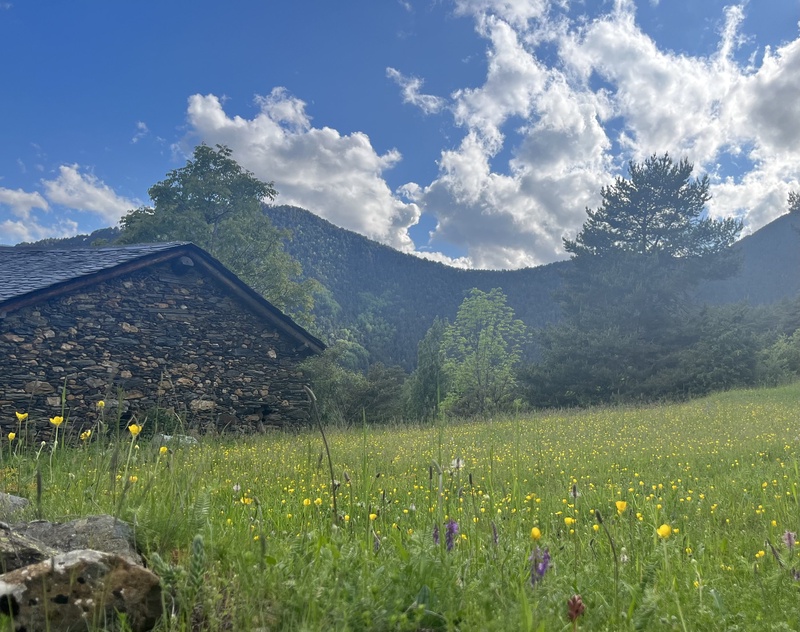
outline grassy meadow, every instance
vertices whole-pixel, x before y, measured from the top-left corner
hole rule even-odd
[[[320,432],[278,433],[237,439],[203,438],[198,445],[161,450],[145,436],[124,431],[113,441],[96,431],[75,448],[47,445],[25,449],[18,438],[3,437],[1,490],[32,499],[26,517],[63,521],[95,513],[115,514],[135,525],[138,544],[165,584],[164,630],[795,630],[800,628],[800,554],[794,535],[800,530],[799,473],[800,384],[775,389],[726,392],[684,404],[539,413],[477,422],[442,420],[432,425],[326,429],[334,472],[335,490]],[[68,419],[59,428],[62,437],[76,421]]]

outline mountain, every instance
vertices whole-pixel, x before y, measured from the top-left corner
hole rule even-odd
[[[338,308],[334,307],[335,314],[324,313],[327,304],[322,300],[318,316],[324,326],[330,320],[340,323],[370,352],[371,360],[412,368],[416,362],[417,344],[437,317],[453,320],[462,301],[472,287],[487,291],[498,287],[502,289],[517,317],[531,327],[540,327],[559,318],[559,308],[550,295],[560,282],[560,271],[567,262],[511,271],[465,270],[451,267],[394,250],[353,232],[339,228],[304,209],[287,206],[269,206],[266,211],[274,225],[291,230],[294,237],[285,247],[302,265],[305,275],[318,279],[329,291]]]
[[[699,296],[708,303],[717,304],[738,303],[742,302],[754,305],[765,305],[774,303],[787,298],[793,298],[800,294],[800,213],[788,213],[778,218],[754,233],[743,238],[734,245],[734,249],[741,253],[741,267],[737,274],[723,281],[708,282],[699,288]]]
[[[530,329],[540,327],[559,319],[560,310],[551,294],[559,287],[561,271],[571,264],[565,261],[538,267],[507,271],[469,270],[458,269],[397,251],[353,232],[338,227],[306,210],[289,206],[267,206],[264,211],[276,226],[290,230],[293,236],[285,247],[302,265],[305,276],[318,279],[328,291],[317,301],[316,314],[319,334],[326,339],[344,337],[359,343],[369,351],[369,360],[413,368],[416,361],[417,345],[436,317],[453,319],[461,302],[472,287],[487,291],[497,287],[502,289],[515,313]],[[733,248],[741,253],[741,266],[736,275],[726,280],[703,283],[698,289],[698,298],[710,304],[747,303],[763,306],[800,295],[800,214],[786,214],[736,243]],[[104,229],[91,235],[40,242],[34,245],[67,248],[114,242],[119,229]]]

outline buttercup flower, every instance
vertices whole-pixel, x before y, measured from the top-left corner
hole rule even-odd
[[[50,418],[50,423],[57,427],[59,427],[63,422],[64,421],[63,416],[56,416],[52,418]]]
[[[669,538],[672,533],[672,529],[670,525],[666,524],[662,524],[657,530],[658,536],[663,539]]]
[[[102,409],[105,407],[105,403],[103,400],[99,400],[96,404],[96,406],[98,409]]]
[[[168,448],[165,446],[161,446],[159,450],[159,453],[162,455],[166,454],[168,452]]]
[[[531,539],[535,540],[539,540],[541,536],[541,532],[539,528],[534,526],[531,530]]]
[[[16,414],[17,420],[20,422],[27,420],[28,416],[28,412],[22,413],[17,411]]]
[[[143,427],[139,425],[134,423],[129,426],[128,429],[132,436],[136,437],[141,432],[142,428]]]
[[[626,511],[627,507],[627,502],[625,501],[620,500],[615,502],[617,510],[620,515]]]
[[[566,526],[573,526],[575,523],[575,519],[571,517],[565,517],[564,520]]]
[[[8,437],[9,441],[13,441],[16,437],[16,433],[12,432],[10,432],[9,434],[8,432]]]
[[[80,440],[85,441],[89,439],[92,433],[93,432],[89,429],[80,434]]]

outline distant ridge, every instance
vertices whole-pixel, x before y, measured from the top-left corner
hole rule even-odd
[[[291,206],[267,206],[265,212],[275,226],[290,230],[294,236],[285,247],[302,265],[305,276],[318,279],[330,293],[318,301],[316,312],[321,335],[348,336],[369,350],[371,360],[414,368],[418,344],[436,317],[453,319],[462,300],[473,286],[485,291],[499,286],[506,295],[515,315],[533,329],[558,320],[561,311],[551,295],[559,286],[561,271],[571,263],[564,261],[533,268],[507,271],[463,270],[400,252],[351,231],[340,228],[306,210]],[[741,268],[735,276],[726,280],[705,283],[698,290],[699,299],[710,304],[745,303],[764,305],[800,296],[800,214],[786,214],[733,245],[741,254]],[[34,245],[70,248],[113,243],[120,233],[117,228],[109,228],[73,238],[45,240]]]

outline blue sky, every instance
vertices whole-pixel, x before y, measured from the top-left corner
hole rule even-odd
[[[197,143],[228,144],[241,164],[278,188],[278,203],[299,205],[337,224],[397,248],[456,265],[489,268],[518,268],[563,259],[562,237],[573,237],[585,220],[585,209],[599,204],[600,189],[623,171],[627,162],[665,151],[688,158],[712,179],[711,216],[742,218],[751,232],[785,212],[787,193],[800,187],[800,0],[732,3],[713,0],[583,0],[376,0],[267,2],[260,0],[169,2],[0,0],[0,95],[0,244],[70,235],[116,224],[125,211],[148,203],[147,188],[184,163]]]

